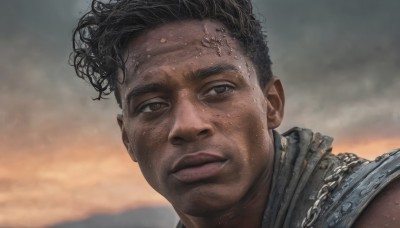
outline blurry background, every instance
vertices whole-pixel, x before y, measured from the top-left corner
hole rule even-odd
[[[67,0],[2,0],[0,8],[0,227],[128,227],[170,227],[176,222],[176,218],[165,200],[148,187],[135,163],[131,161],[122,145],[115,117],[119,110],[113,97],[104,101],[91,101],[97,94],[89,85],[74,76],[73,68],[67,65],[71,44],[71,34],[79,16],[88,9],[89,1]],[[293,126],[307,127],[335,137],[334,152],[353,151],[369,159],[400,145],[400,13],[400,0],[377,1],[373,0],[335,1],[321,0],[255,0],[255,8],[265,22],[273,65],[273,72],[283,80],[287,98],[285,120],[279,130],[283,132]]]

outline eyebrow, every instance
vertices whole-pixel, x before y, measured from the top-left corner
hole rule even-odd
[[[226,72],[227,71],[234,71],[239,72],[238,68],[236,66],[229,64],[219,64],[210,67],[199,69],[189,75],[190,80],[196,81],[200,81],[205,79],[208,77]]]
[[[215,75],[220,74],[227,71],[234,71],[239,72],[238,68],[233,65],[229,64],[219,64],[213,66],[200,69],[197,70],[189,74],[189,79],[195,81],[200,81],[205,79],[208,77]],[[165,91],[166,90],[165,86],[162,85],[158,83],[152,83],[150,84],[142,85],[135,87],[129,92],[127,96],[127,101],[129,102],[131,100],[144,94],[156,92]]]
[[[153,83],[149,84],[138,86],[132,89],[131,92],[129,92],[127,96],[127,100],[128,102],[133,99],[147,93],[157,92],[165,90],[165,88],[160,84],[156,83]]]

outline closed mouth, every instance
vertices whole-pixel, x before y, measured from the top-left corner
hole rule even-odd
[[[195,152],[197,153],[187,154],[175,162],[172,169],[170,173],[177,179],[182,182],[188,183],[197,181],[211,177],[217,174],[224,166],[227,160],[223,156],[212,153],[202,152]]]

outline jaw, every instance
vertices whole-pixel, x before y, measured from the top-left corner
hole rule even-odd
[[[198,186],[186,195],[182,194],[180,203],[176,202],[171,202],[182,221],[188,227],[260,227],[263,215],[268,198],[272,181],[272,177],[274,156],[273,144],[270,144],[270,149],[271,157],[265,162],[266,167],[251,182],[246,185],[235,180],[232,185],[225,184],[223,185],[210,185]]]
[[[188,198],[184,197],[181,199],[187,204],[183,205],[173,205],[175,210],[183,223],[187,227],[260,227],[262,222],[263,215],[268,198],[271,178],[263,175],[258,184],[245,193],[241,200],[237,201],[237,197],[232,194],[230,195],[231,199],[229,199],[227,193],[232,192],[233,187],[218,189],[220,194],[216,194],[216,191],[213,191],[214,195],[210,195],[210,191],[206,191],[207,187],[197,189],[196,193],[198,197],[191,197],[191,201],[184,201]],[[230,200],[230,204],[226,203]]]

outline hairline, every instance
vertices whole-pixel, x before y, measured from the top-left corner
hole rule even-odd
[[[128,38],[128,40],[122,49],[124,59],[126,64],[129,59],[131,58],[129,54],[129,48],[135,40],[149,32],[157,29],[164,26],[176,23],[196,22],[207,21],[213,22],[218,24],[224,27],[228,32],[228,36],[236,42],[239,48],[239,52],[246,58],[246,61],[250,61],[254,66],[257,79],[257,82],[261,89],[264,89],[271,80],[273,76],[266,82],[264,86],[261,85],[261,79],[258,75],[262,72],[259,72],[259,66],[253,61],[248,52],[241,42],[240,42],[232,35],[232,31],[221,21],[217,19],[213,18],[206,18],[202,19],[192,18],[181,18],[183,19],[170,20],[148,28],[144,29],[139,33],[134,36],[135,37]],[[122,109],[122,95],[120,90],[121,84],[120,79],[122,73],[123,75],[123,79],[122,83],[125,83],[127,68],[124,64],[125,69],[122,71],[120,68],[116,69],[116,77],[117,81],[116,86],[114,92],[117,102]],[[133,73],[131,76],[135,75]]]

